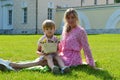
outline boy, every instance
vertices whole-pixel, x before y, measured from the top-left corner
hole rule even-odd
[[[62,73],[70,72],[69,71],[69,67],[65,66],[62,60],[59,56],[57,52],[49,53],[44,53],[44,49],[42,52],[42,45],[41,47],[42,42],[49,42],[47,43],[54,42],[58,42],[58,39],[54,36],[55,28],[55,23],[51,20],[45,20],[42,25],[43,33],[44,31],[44,36],[41,36],[43,37],[39,39],[38,44],[37,55],[38,53],[41,57],[42,55],[44,59],[47,60],[48,65],[51,69],[54,74],[56,74],[60,73],[60,72],[59,68],[60,66]],[[59,67],[56,66],[54,64],[54,60],[53,60],[54,58],[57,62],[59,66]]]

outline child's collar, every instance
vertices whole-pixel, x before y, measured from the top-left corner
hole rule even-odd
[[[54,40],[54,35],[50,38],[49,38],[45,35],[44,35],[47,39]]]

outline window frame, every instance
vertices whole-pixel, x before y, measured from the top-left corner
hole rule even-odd
[[[22,9],[22,14],[23,14],[22,18],[22,22],[25,24],[27,24],[28,20],[28,11],[27,7],[23,8]]]
[[[94,0],[94,5],[97,5],[97,0]]]
[[[13,23],[12,19],[13,21],[13,10],[11,9],[9,10],[8,11],[8,25],[12,25]]]
[[[52,20],[53,18],[53,9],[52,8],[48,8],[48,14],[47,19],[48,19]]]

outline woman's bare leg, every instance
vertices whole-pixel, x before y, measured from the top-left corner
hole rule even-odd
[[[18,63],[12,62],[9,64],[12,68],[17,69],[19,69],[31,67],[40,65],[43,66],[47,65],[47,61],[45,60],[41,60],[39,61],[35,61],[31,62],[33,61],[26,63]]]

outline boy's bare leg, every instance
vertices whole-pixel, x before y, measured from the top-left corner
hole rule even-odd
[[[65,65],[61,58],[59,57],[61,56],[56,55],[55,58],[57,60],[58,64],[59,65],[61,69],[61,73],[66,73],[70,72],[70,68],[67,66],[65,66]]]
[[[46,60],[47,58],[48,65],[51,69],[54,74],[60,74],[60,72],[59,67],[58,67],[54,65],[53,56],[49,55],[45,56]]]
[[[65,67],[64,63],[61,58],[57,55],[55,57],[56,61],[57,59],[58,64],[60,67],[61,68]]]
[[[45,60],[41,60],[39,61],[33,62],[35,61],[31,62],[33,61],[26,63],[18,63],[12,62],[9,64],[12,68],[17,69],[19,69],[31,67],[40,65],[43,66],[47,65],[47,61]]]
[[[53,57],[50,55],[46,55],[45,58],[47,61],[48,65],[52,70],[54,66],[55,66],[53,61]]]

